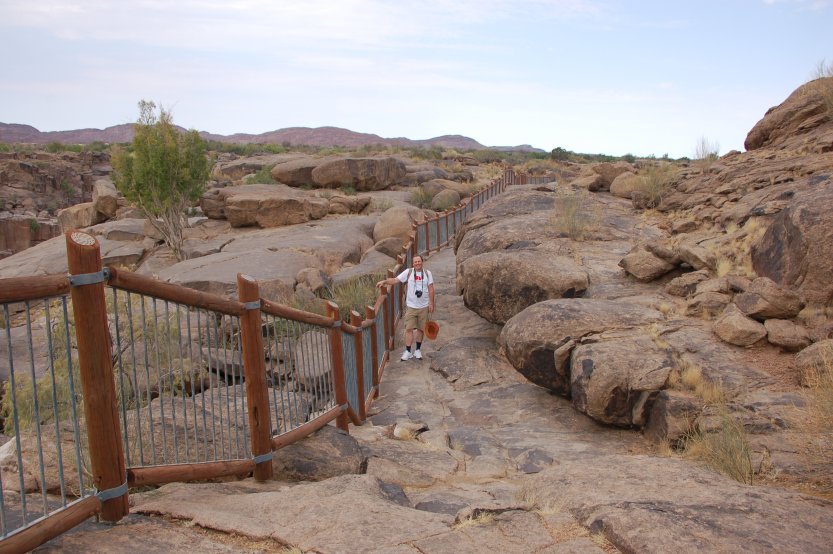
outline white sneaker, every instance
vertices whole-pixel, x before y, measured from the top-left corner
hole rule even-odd
[[[422,360],[423,358],[420,349],[416,349],[413,355],[417,360]]]
[[[412,352],[405,350],[407,351],[404,351],[400,359],[401,361],[405,361],[410,360],[413,356]],[[421,354],[420,357],[421,359]]]

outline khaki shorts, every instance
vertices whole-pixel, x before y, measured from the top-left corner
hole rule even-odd
[[[404,317],[404,329],[407,330],[415,329],[422,331],[428,320],[428,307],[419,309],[415,308],[407,307],[405,316]]]

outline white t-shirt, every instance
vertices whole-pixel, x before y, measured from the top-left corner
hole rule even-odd
[[[402,283],[407,282],[406,305],[412,308],[425,308],[429,306],[429,285],[434,285],[433,277],[430,271],[426,270],[422,270],[418,271],[411,268],[404,271],[396,277]],[[422,291],[421,297],[417,297],[416,291]]]

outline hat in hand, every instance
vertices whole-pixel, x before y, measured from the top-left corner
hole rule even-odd
[[[424,333],[426,337],[430,340],[434,340],[437,338],[440,328],[439,324],[434,321],[429,320],[425,325],[424,329]]]

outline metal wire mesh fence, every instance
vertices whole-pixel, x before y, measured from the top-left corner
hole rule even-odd
[[[74,323],[69,298],[63,295],[1,305],[5,328],[0,329],[0,373],[4,381],[1,399],[3,435],[6,441],[0,448],[0,538],[18,530],[70,506],[76,501],[95,494],[90,478],[84,419],[80,417],[83,398],[78,378],[78,363],[75,351]]]
[[[250,457],[248,438],[239,317],[224,314],[112,288],[108,302],[114,345],[115,368],[126,461],[128,467],[134,467],[241,459]]]

